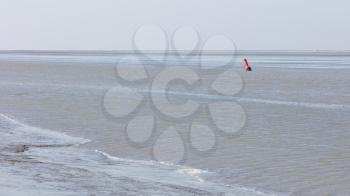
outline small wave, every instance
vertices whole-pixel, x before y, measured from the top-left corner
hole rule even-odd
[[[24,192],[29,193],[35,193],[41,195],[73,195],[79,193],[79,195],[199,195],[268,195],[250,188],[215,183],[207,180],[205,175],[216,175],[207,171],[183,166],[161,163],[154,161],[141,161],[118,158],[103,152],[86,149],[80,147],[76,145],[68,146],[68,144],[79,144],[87,142],[89,140],[70,136],[60,133],[24,124],[4,114],[0,114],[0,125],[6,125],[0,127],[0,136],[3,140],[1,141],[0,145],[27,144],[31,145],[29,149],[21,153],[5,153],[0,147],[0,162],[4,165],[0,169],[1,176],[8,176],[12,180],[6,181],[0,179],[0,194],[13,195],[17,195]]]
[[[177,172],[181,174],[184,174],[190,177],[193,177],[193,179],[198,181],[199,182],[204,182],[205,180],[201,177],[202,175],[210,173],[210,172],[205,170],[188,167],[179,165],[177,165],[170,163],[153,161],[151,160],[147,161],[141,160],[137,160],[123,159],[118,157],[112,156],[104,152],[96,150],[97,153],[99,153],[109,159],[115,161],[121,161],[126,162],[151,166],[166,167],[172,167]]]
[[[277,100],[263,99],[251,98],[237,97],[237,100],[241,102],[250,102],[266,104],[286,105],[289,106],[303,107],[310,108],[318,109],[341,110],[350,110],[350,106],[348,105],[333,104],[315,103],[303,102],[283,101]]]
[[[215,95],[196,93],[179,92],[173,91],[164,91],[158,90],[160,91],[152,91],[152,93],[164,93],[173,95],[186,96],[194,98],[202,99],[217,100],[230,101],[247,102],[251,102],[265,104],[282,105],[298,107],[301,107],[317,109],[338,110],[350,110],[350,105],[334,104],[317,103],[307,102],[286,101],[269,99],[250,98],[248,97],[238,97],[219,95]],[[148,92],[146,91],[141,91],[144,92]]]
[[[80,145],[89,142],[90,140],[83,138],[69,136],[63,133],[56,132],[49,130],[24,124],[4,114],[0,114],[0,133],[2,140],[0,146],[7,145],[12,145],[43,146],[62,145],[60,146],[73,145]]]
[[[318,103],[306,102],[288,101],[268,99],[263,99],[247,97],[236,97],[220,95],[216,95],[200,93],[181,92],[175,91],[153,90],[152,93],[158,94],[162,94],[166,93],[168,95],[186,96],[190,98],[211,100],[235,101],[242,102],[249,102],[265,104],[281,105],[310,108],[316,109],[339,110],[350,110],[350,105],[334,104]],[[35,86],[42,86],[62,88],[75,88],[99,90],[118,89],[118,91],[136,91],[142,93],[150,93],[150,90],[140,89],[131,89],[126,87],[120,86],[115,87],[109,86],[85,85],[70,85],[64,84],[30,83],[26,84],[20,83],[0,83],[6,85],[12,85]]]

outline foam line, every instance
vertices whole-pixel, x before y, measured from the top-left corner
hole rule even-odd
[[[292,106],[297,107],[301,107],[318,109],[339,110],[350,110],[350,105],[332,104],[319,103],[305,102],[287,101],[268,99],[251,98],[247,97],[236,97],[220,95],[200,94],[183,92],[169,91],[170,92],[160,91],[152,91],[152,93],[165,93],[174,95],[185,96],[200,98],[207,99],[216,99],[226,101],[236,101],[240,102],[257,103],[265,104],[280,105]]]
[[[240,102],[249,102],[266,104],[285,105],[289,106],[302,107],[320,109],[340,110],[350,110],[350,106],[348,105],[333,104],[315,103],[303,102],[283,101],[278,100],[262,99],[253,98],[237,97],[237,100]]]
[[[0,134],[4,134],[8,139],[1,143],[14,144],[18,144],[30,146],[65,146],[85,144],[85,143],[90,142],[90,140],[83,138],[69,136],[63,133],[57,132],[28,125],[18,121],[6,115],[0,113],[0,126],[5,126],[5,129],[0,129]]]
[[[151,91],[142,89],[137,89],[135,88],[131,89],[126,87],[120,86],[113,87],[111,86],[86,85],[81,85],[59,84],[35,83],[19,83],[5,82],[1,82],[0,85],[9,85],[32,86],[36,86],[34,87],[41,86],[48,87],[71,88],[76,88],[96,90],[107,90],[113,88],[118,88],[118,90],[122,92],[131,90],[146,94],[151,93],[155,93],[160,94],[165,93],[169,95],[186,96],[190,98],[203,99],[211,100],[234,101],[252,103],[256,103],[277,105],[281,105],[297,107],[301,107],[318,109],[337,110],[350,110],[350,105],[320,103],[308,102],[286,101],[282,100],[264,99],[255,98],[247,97],[236,97],[220,95],[216,95],[200,93],[194,93],[174,91],[155,90]]]

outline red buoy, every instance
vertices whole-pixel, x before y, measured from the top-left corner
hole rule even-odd
[[[248,60],[245,58],[244,59],[244,67],[245,71],[252,71],[252,69],[249,64]]]

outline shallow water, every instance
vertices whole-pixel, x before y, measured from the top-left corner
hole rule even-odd
[[[181,195],[207,194],[246,195],[272,194],[283,195],[350,195],[350,153],[349,149],[350,91],[350,58],[346,56],[248,56],[253,66],[253,73],[244,73],[239,62],[241,57],[236,57],[237,63],[234,69],[243,80],[242,90],[231,96],[216,94],[205,88],[218,77],[217,73],[227,68],[216,68],[212,71],[202,71],[200,77],[205,87],[196,86],[192,89],[185,89],[178,86],[170,87],[165,92],[161,89],[151,89],[146,83],[127,85],[116,78],[115,68],[121,56],[91,54],[87,56],[68,55],[64,56],[9,54],[1,54],[0,59],[0,120],[0,133],[4,139],[0,144],[2,150],[0,157],[2,165],[0,187],[9,187],[1,192],[12,195],[21,195],[24,191],[29,194],[72,195],[78,191],[86,195],[92,194],[105,195],[117,194],[130,195],[162,195],[166,194]],[[205,108],[209,104],[222,102],[237,103],[243,107],[246,115],[244,127],[238,135],[231,136],[214,130],[215,137],[209,135],[193,138],[189,131],[189,124],[196,122],[203,124],[210,124]],[[176,104],[180,104],[187,100],[193,100],[201,104],[202,108],[194,118],[177,122],[165,118],[158,114],[151,102],[150,94],[155,99],[164,94]],[[137,112],[122,119],[113,118],[103,106],[105,94],[113,87],[119,97],[128,97],[131,105],[138,100],[130,96],[130,89],[146,97],[144,103]],[[148,140],[141,145],[131,142],[126,127],[134,117],[145,117],[154,115],[157,119],[157,129],[148,136]],[[165,64],[169,67],[183,65],[187,67],[198,69],[198,59],[180,60],[170,56]],[[129,71],[134,71],[140,63],[147,62],[146,68],[150,68],[150,75],[157,72],[150,60],[144,57],[133,56]],[[199,60],[207,66],[216,66],[221,57],[206,56]],[[175,159],[177,164],[161,163],[159,158],[180,157],[182,160]],[[14,153],[19,145],[30,145],[28,152]],[[195,149],[194,143],[204,148],[211,147],[212,141],[216,144],[207,152],[201,152]],[[229,113],[214,114],[223,121],[231,121]],[[178,134],[163,135],[170,126],[175,126]],[[231,85],[224,81],[219,86]],[[125,110],[129,107],[126,103],[125,107],[118,109]]]

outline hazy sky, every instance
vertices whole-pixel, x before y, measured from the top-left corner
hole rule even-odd
[[[313,50],[318,49],[341,50],[350,49],[350,2],[346,0],[122,0],[0,0],[0,49],[92,49],[96,50],[125,49],[131,49],[132,37],[135,30],[140,26],[146,24],[154,24],[162,26],[169,35],[179,26],[191,26],[197,29],[203,39],[219,34],[227,35],[233,39],[239,49],[308,49]]]

